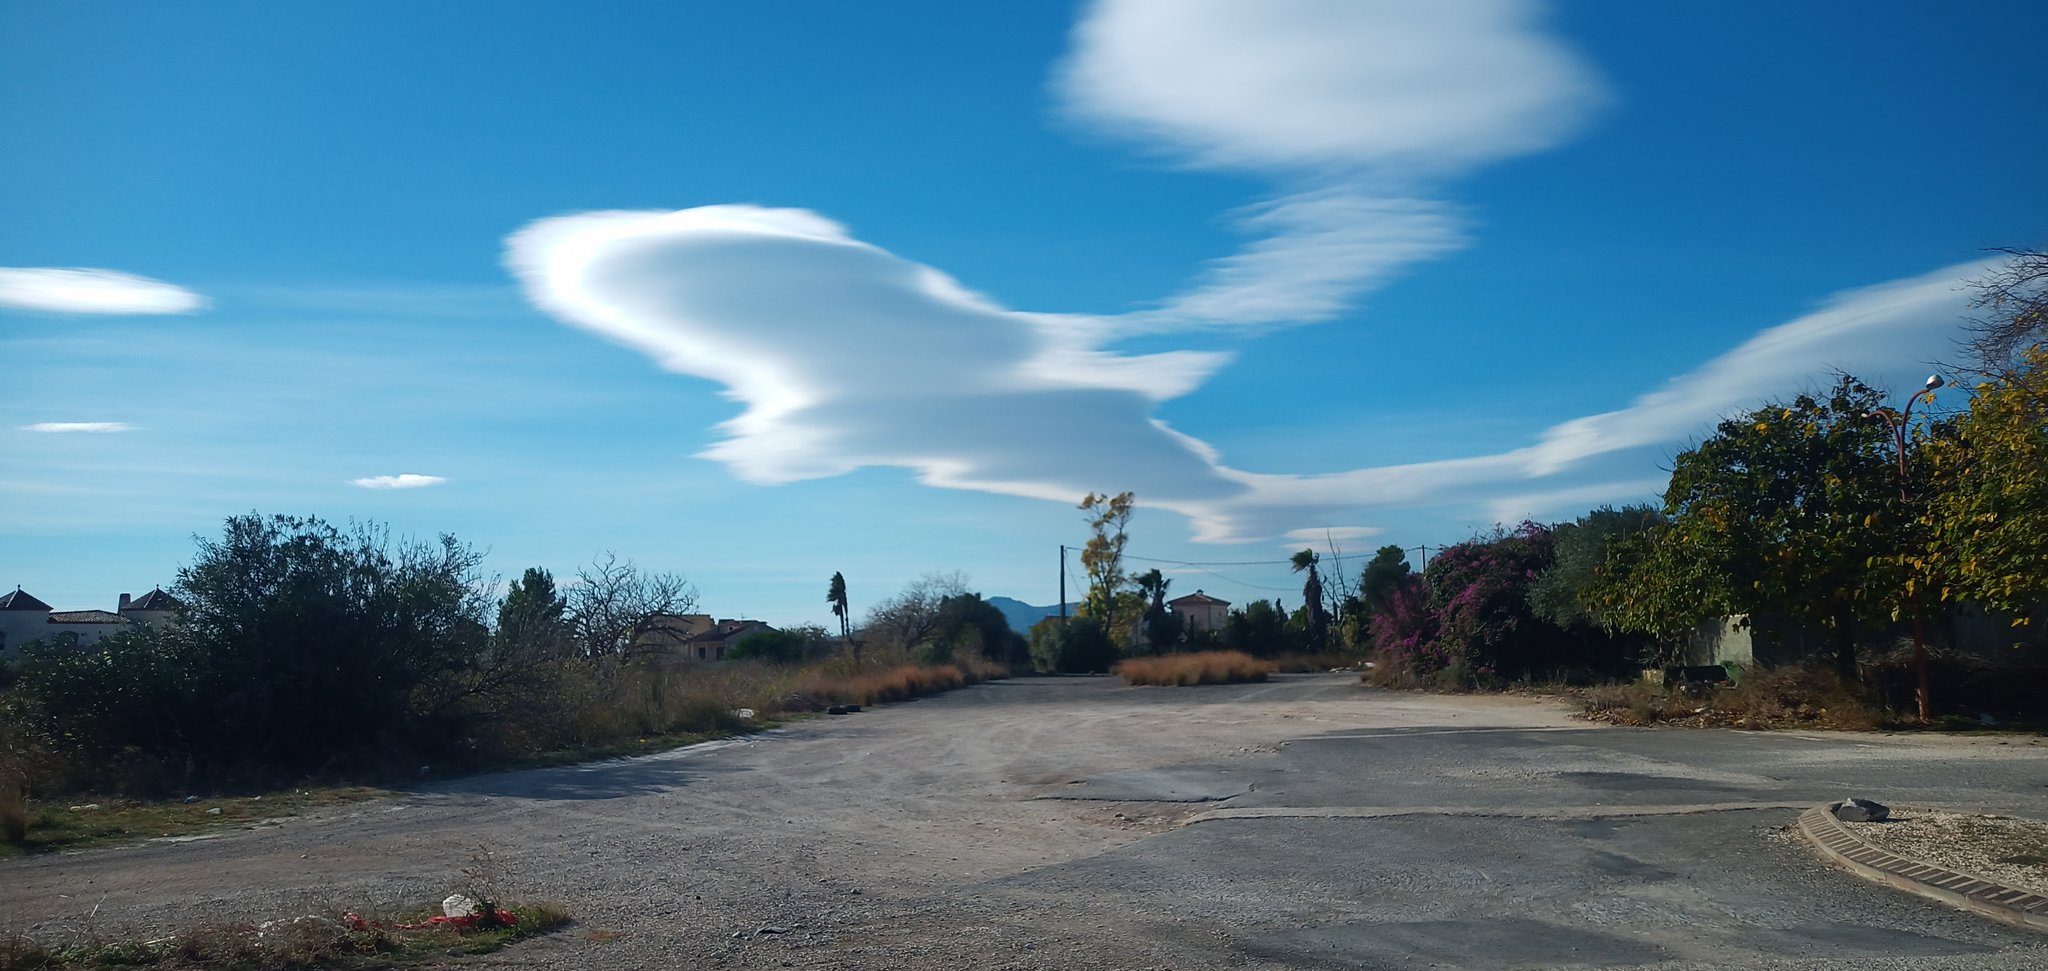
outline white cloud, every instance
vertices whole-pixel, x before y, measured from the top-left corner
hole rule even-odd
[[[1597,506],[1634,502],[1655,502],[1667,488],[1668,478],[1659,476],[1614,482],[1602,482],[1543,492],[1507,496],[1491,500],[1485,504],[1488,516],[1494,523],[1511,524],[1525,520],[1544,521],[1575,517]]]
[[[207,306],[206,298],[174,284],[112,270],[83,268],[0,268],[0,307],[78,314],[143,315],[182,314],[195,312]]]
[[[1594,73],[1540,25],[1542,7],[1528,0],[1465,0],[1456,4],[1386,0],[1105,0],[1092,6],[1074,32],[1074,48],[1055,72],[1053,86],[1066,113],[1087,126],[1160,151],[1192,167],[1264,173],[1282,180],[1282,194],[1240,218],[1240,227],[1258,237],[1238,253],[1213,262],[1193,286],[1156,308],[1115,321],[1130,333],[1196,326],[1276,324],[1327,319],[1411,265],[1461,247],[1465,239],[1453,207],[1427,196],[1435,183],[1482,164],[1551,147],[1570,137],[1607,98]]]
[[[396,475],[380,475],[351,480],[350,484],[367,489],[406,489],[421,488],[440,485],[449,481],[445,477],[407,473]]]
[[[1381,535],[1386,531],[1383,527],[1357,526],[1331,526],[1329,527],[1311,527],[1290,530],[1283,535],[1292,542],[1284,545],[1293,550],[1299,543],[1318,544],[1366,539]]]
[[[122,422],[43,422],[20,426],[19,430],[42,433],[120,433],[134,430],[133,426]]]
[[[1751,405],[1762,396],[1782,393],[1833,369],[1871,379],[1950,354],[1956,323],[1966,316],[1972,294],[1965,284],[1991,270],[1999,261],[1994,259],[1951,266],[1920,276],[1838,294],[1813,312],[1762,332],[1696,370],[1672,380],[1662,389],[1640,396],[1627,409],[1575,419],[1549,429],[1528,460],[1532,472],[1545,473],[1604,452],[1670,440],[1688,433],[1703,417]]]
[[[1059,70],[1054,84],[1071,113],[1106,130],[1158,142],[1197,165],[1216,168],[1349,169],[1405,179],[1457,170],[1554,146],[1574,132],[1606,97],[1592,71],[1539,27],[1541,6],[1528,0],[1461,0],[1457,3],[1415,3],[1408,0],[1109,0],[1096,4],[1075,30],[1075,48]]]
[[[1497,454],[1311,476],[1237,474],[1250,488],[1247,506],[1390,506],[1482,500],[1497,520],[1519,502],[1596,502],[1641,493],[1648,480],[1558,484],[1603,458],[1648,449],[1670,450],[1707,431],[1721,417],[1810,386],[1828,383],[1835,372],[1853,373],[1877,386],[1918,387],[1926,362],[1951,353],[1971,295],[1966,284],[1996,264],[1991,260],[1956,265],[1919,276],[1839,293],[1812,312],[1766,330],[1618,410],[1567,420],[1545,430],[1535,444]],[[1554,491],[1532,490],[1515,483],[1549,479]],[[1605,374],[1598,381],[1626,380]]]

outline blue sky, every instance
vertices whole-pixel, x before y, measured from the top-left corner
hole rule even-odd
[[[858,610],[928,570],[963,570],[983,592],[1052,603],[1059,545],[1086,538],[1074,501],[1089,490],[1138,492],[1131,552],[1172,561],[1261,562],[1332,534],[1347,552],[1457,541],[1496,521],[1565,519],[1595,504],[1654,498],[1670,456],[1726,413],[1821,382],[1838,366],[1903,389],[1944,355],[1988,246],[2043,244],[2048,146],[2030,99],[2048,7],[2037,3],[1395,3],[1136,0],[1099,4],[31,3],[0,1],[0,540],[0,580],[72,609],[165,582],[225,516],[253,510],[375,520],[416,536],[450,532],[485,549],[498,573],[541,564],[565,575],[603,550],[691,578],[710,612],[786,623],[825,620],[825,578],[844,570]],[[1274,565],[1167,567],[1176,591],[1298,600],[1298,579]]]

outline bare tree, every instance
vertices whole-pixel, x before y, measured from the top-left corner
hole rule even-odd
[[[1973,320],[1962,346],[1975,358],[1969,369],[1990,377],[2012,370],[2019,354],[2029,347],[2048,340],[2048,251],[2035,249],[1999,248],[2010,259],[1984,276],[1970,282],[1977,293],[1970,306],[1985,315]]]
[[[935,629],[942,601],[968,592],[967,577],[958,571],[928,573],[906,586],[902,592],[877,604],[869,613],[865,627],[865,639],[871,644],[909,648],[921,643]]]
[[[694,587],[679,574],[640,571],[630,559],[622,561],[609,551],[578,570],[576,582],[568,589],[566,619],[573,637],[585,657],[625,656],[633,652],[648,634],[662,627],[664,618],[694,611],[698,599]]]

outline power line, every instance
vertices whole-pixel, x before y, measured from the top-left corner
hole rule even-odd
[[[1231,566],[1245,566],[1292,565],[1292,559],[1285,559],[1254,561],[1188,561],[1147,557],[1124,553],[1123,559],[1190,567]],[[1369,558],[1378,554],[1325,554],[1319,556],[1319,561],[1342,560]]]

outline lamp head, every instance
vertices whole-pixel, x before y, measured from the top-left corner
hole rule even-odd
[[[1924,390],[1931,391],[1941,387],[1945,385],[1945,381],[1939,374],[1934,375],[1930,375],[1924,385]]]

